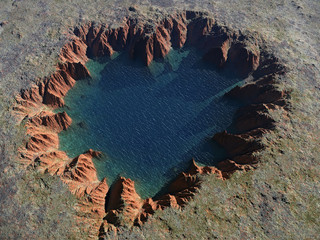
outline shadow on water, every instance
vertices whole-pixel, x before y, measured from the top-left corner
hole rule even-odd
[[[110,200],[111,193],[118,179],[120,179],[121,175],[119,173],[116,178],[109,187],[109,189],[105,197],[105,202],[104,209],[105,207],[105,212],[107,212],[107,208]]]
[[[65,99],[68,114],[73,119],[73,123],[69,129],[59,135],[61,150],[66,151],[68,155],[75,156],[85,151],[89,148],[104,152],[107,156],[104,161],[95,162],[99,178],[107,177],[109,184],[114,182],[120,175],[133,179],[136,183],[137,191],[143,198],[161,194],[165,186],[182,171],[186,170],[189,166],[192,158],[203,165],[214,165],[225,157],[225,153],[212,139],[213,135],[231,126],[233,116],[240,103],[223,98],[224,93],[237,84],[241,84],[241,81],[228,73],[217,72],[215,68],[202,60],[200,54],[191,49],[172,50],[165,59],[155,61],[148,67],[144,66],[142,62],[130,59],[126,53],[121,53],[110,59],[106,58],[91,62],[87,65],[93,77],[89,84],[85,81],[79,81],[74,88],[70,90]]]
[[[108,85],[104,84],[103,82],[99,85],[103,91],[110,92],[123,89],[124,88],[128,88],[155,81],[149,71],[149,70],[141,61],[135,60],[130,59],[127,54],[123,53],[117,56],[116,58],[112,59],[105,59],[103,63],[109,63],[105,67],[100,73],[102,80],[108,81]],[[128,72],[133,73],[128,79]],[[142,78],[138,76],[145,76]],[[121,67],[118,66],[121,65]]]

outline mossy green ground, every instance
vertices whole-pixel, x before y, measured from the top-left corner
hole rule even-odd
[[[127,14],[136,15],[143,19],[150,18],[157,19],[164,13],[185,9],[209,11],[220,23],[242,31],[257,31],[264,36],[266,43],[274,54],[284,61],[290,71],[286,78],[279,81],[279,87],[291,90],[290,111],[287,118],[283,118],[282,112],[273,112],[274,117],[279,121],[276,131],[266,135],[263,140],[267,147],[261,154],[261,162],[257,170],[245,173],[236,173],[229,181],[221,181],[212,176],[206,176],[200,193],[182,211],[171,209],[156,213],[143,227],[130,230],[123,229],[120,239],[127,237],[131,239],[313,239],[319,239],[320,202],[319,169],[319,103],[320,73],[319,56],[320,2],[311,0],[253,1],[246,0],[236,1],[231,0],[191,1],[106,1],[102,0],[88,1],[81,0],[55,1],[32,0],[28,1],[17,1],[1,0],[0,21],[9,21],[0,28],[0,136],[1,151],[0,210],[0,239],[29,239],[32,233],[32,239],[71,239],[72,235],[69,229],[79,234],[83,228],[76,226],[72,220],[75,213],[72,207],[76,204],[72,196],[68,194],[65,186],[56,179],[48,176],[27,175],[13,167],[17,148],[22,142],[21,127],[15,125],[9,114],[9,108],[13,97],[20,89],[28,86],[39,77],[48,76],[54,69],[60,48],[68,40],[68,32],[72,30],[73,26],[88,21],[102,22],[114,25]],[[56,209],[60,209],[63,213],[62,223],[57,221]],[[42,178],[50,183],[48,188],[42,186]],[[136,7],[135,13],[127,10],[132,4]],[[34,217],[36,212],[42,218]]]

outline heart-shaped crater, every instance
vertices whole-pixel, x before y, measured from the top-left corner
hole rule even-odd
[[[212,18],[203,13],[188,11],[164,17],[153,25],[135,18],[127,18],[120,27],[114,28],[99,24],[89,23],[75,29],[70,41],[62,48],[56,72],[50,76],[37,82],[35,86],[20,93],[16,99],[15,112],[26,126],[29,137],[27,144],[20,148],[21,160],[26,166],[60,177],[81,201],[81,210],[93,218],[103,218],[103,223],[96,222],[94,229],[102,235],[121,226],[142,225],[156,210],[168,207],[182,208],[194,195],[202,184],[198,174],[216,174],[219,178],[226,179],[236,170],[248,170],[256,167],[258,160],[255,153],[264,147],[260,142],[261,136],[275,126],[275,121],[268,113],[276,109],[286,110],[286,93],[276,88],[274,84],[285,73],[285,69],[274,56],[269,53],[261,37],[256,34],[242,33],[220,25]],[[199,166],[193,161],[187,170],[187,166],[192,158],[205,165],[215,165],[215,167]],[[137,192],[131,179],[136,180]],[[246,104],[235,113],[241,104]]]
[[[62,109],[73,119],[73,123],[67,130],[60,133],[60,149],[68,153],[69,157],[75,157],[91,148],[105,153],[94,163],[101,178],[106,177],[110,185],[119,175],[135,180],[137,192],[144,198],[154,196],[170,180],[189,167],[192,158],[203,164],[211,165],[225,157],[223,150],[211,138],[217,132],[223,131],[231,124],[233,115],[240,103],[226,99],[223,95],[237,84],[241,83],[240,79],[219,72],[210,64],[202,59],[203,55],[195,49],[184,49],[171,50],[163,61],[152,62],[148,68],[139,61],[130,60],[125,52],[113,55],[111,60],[89,61],[87,66],[92,76],[91,79],[78,81],[64,99],[66,108]]]

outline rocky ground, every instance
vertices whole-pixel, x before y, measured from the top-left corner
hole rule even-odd
[[[319,55],[320,3],[316,1],[246,1],[221,0],[211,1],[122,1],[43,1],[39,0],[25,1],[12,1],[2,0],[0,10],[0,121],[1,166],[0,233],[1,239],[78,239],[81,233],[86,238],[84,228],[72,222],[72,216],[77,213],[72,210],[76,203],[71,195],[68,197],[66,188],[56,179],[49,176],[28,175],[14,167],[16,149],[23,143],[23,129],[15,124],[8,114],[14,96],[23,88],[27,87],[38,78],[46,76],[53,72],[61,48],[67,40],[74,26],[90,21],[116,26],[119,21],[129,14],[144,19],[159,19],[162,14],[184,9],[207,11],[220,23],[242,31],[256,31],[264,36],[266,43],[276,56],[284,61],[289,70],[288,76],[279,83],[279,87],[291,91],[289,118],[283,119],[282,112],[274,111],[274,118],[278,120],[278,125],[275,131],[265,136],[263,140],[267,147],[260,155],[261,163],[258,169],[245,173],[237,173],[229,180],[223,181],[211,176],[204,177],[204,183],[198,195],[182,210],[167,209],[156,213],[143,227],[130,230],[123,228],[119,238],[146,239],[278,239],[318,239],[320,214],[319,162],[319,78],[320,72]]]

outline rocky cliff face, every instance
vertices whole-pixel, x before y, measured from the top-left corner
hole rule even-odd
[[[73,37],[62,49],[60,53],[60,62],[52,75],[44,79],[39,80],[37,84],[30,89],[24,90],[16,97],[16,104],[14,108],[18,120],[26,119],[27,132],[30,136],[27,144],[20,149],[21,161],[27,166],[40,171],[58,175],[68,185],[70,189],[81,201],[80,210],[90,215],[89,219],[99,219],[102,223],[96,222],[96,230],[102,237],[106,231],[116,231],[118,226],[142,225],[156,210],[168,207],[181,208],[191,199],[201,186],[200,174],[216,174],[218,178],[226,179],[236,170],[249,170],[256,167],[259,160],[253,154],[263,147],[259,140],[263,134],[273,128],[275,121],[268,113],[273,110],[286,107],[285,92],[277,90],[274,84],[279,75],[285,74],[285,70],[278,60],[266,54],[258,38],[249,38],[239,33],[217,24],[214,19],[208,17],[203,13],[189,11],[166,17],[156,23],[155,28],[134,19],[126,19],[121,27],[114,29],[104,25],[97,25],[90,23],[75,28]],[[152,60],[165,57],[172,48],[180,48],[184,46],[194,46],[204,53],[203,58],[219,68],[232,68],[243,78],[249,76],[245,85],[241,87],[235,87],[225,97],[235,98],[250,104],[244,108],[239,109],[234,124],[236,133],[220,132],[212,138],[226,149],[229,157],[214,167],[200,167],[193,161],[189,170],[179,175],[168,187],[167,194],[156,198],[141,199],[135,190],[133,181],[122,177],[109,189],[105,179],[99,181],[92,159],[100,156],[99,152],[90,150],[73,159],[69,158],[65,153],[59,150],[59,142],[58,133],[68,128],[73,121],[65,112],[53,114],[52,109],[63,106],[64,102],[63,98],[77,81],[91,76],[85,65],[89,57],[111,56],[115,51],[125,51],[133,58],[139,58],[148,66]]]

